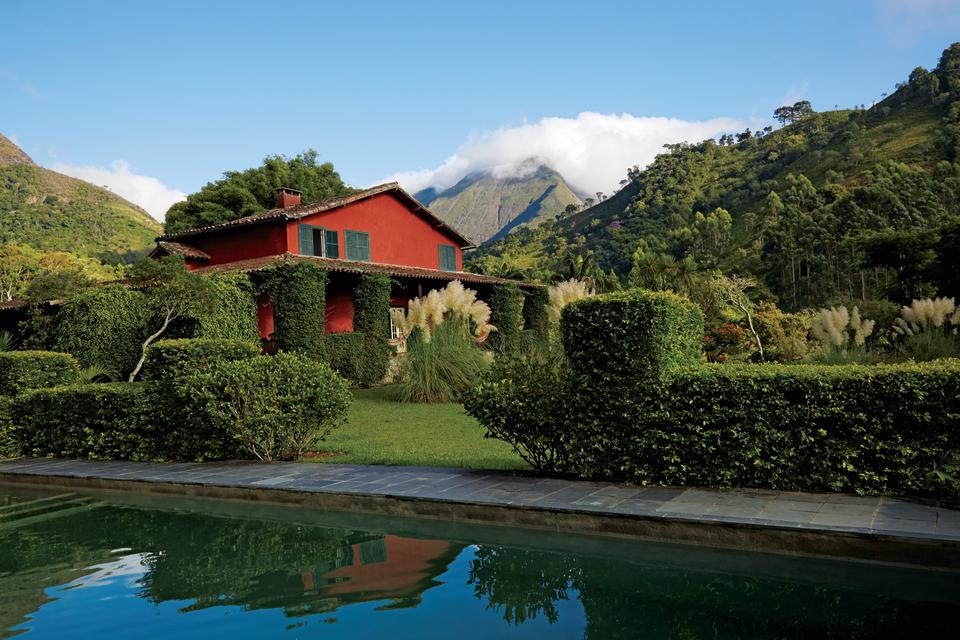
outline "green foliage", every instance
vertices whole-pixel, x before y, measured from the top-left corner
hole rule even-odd
[[[84,291],[69,299],[58,312],[55,333],[55,346],[57,350],[72,353],[84,366],[97,365],[113,370],[124,376],[134,369],[141,354],[141,345],[147,333],[148,314],[144,294],[117,284],[113,284]]]
[[[284,263],[256,275],[259,289],[272,298],[275,322],[275,335],[278,348],[292,352],[299,352],[312,357],[321,357],[324,351],[327,271],[318,265],[302,261]]]
[[[701,365],[695,347],[700,312],[673,294],[640,292],[599,296],[578,301],[563,311],[562,330],[570,372],[551,375],[545,368],[524,364],[492,369],[467,397],[467,408],[491,433],[521,449],[531,440],[537,445],[549,422],[555,426],[549,444],[561,452],[527,458],[541,469],[648,483],[708,486],[744,486],[790,490],[913,493],[927,489],[927,473],[934,465],[951,475],[960,469],[960,432],[955,428],[960,415],[960,361],[878,366],[754,365]]]
[[[69,354],[43,351],[11,351],[0,353],[0,396],[14,396],[27,390],[71,384],[79,381],[79,367],[75,358]]]
[[[753,319],[757,332],[764,347],[765,360],[772,362],[791,362],[803,359],[807,353],[807,337],[809,320],[804,315],[786,313],[770,303],[763,303],[757,306]],[[864,315],[871,318],[876,317],[865,312]]]
[[[524,295],[516,284],[499,284],[493,286],[489,302],[491,313],[490,322],[497,330],[491,334],[488,341],[493,349],[500,352],[510,351],[515,347],[523,326],[523,317]]]
[[[522,312],[524,329],[531,332],[546,341],[550,330],[549,316],[547,309],[549,302],[548,290],[544,287],[524,289],[523,307]]]
[[[389,366],[391,350],[386,338],[373,334],[353,332],[332,333],[326,336],[325,354],[327,362],[334,371],[355,385],[362,387],[369,387],[379,384],[383,381]]]
[[[162,435],[164,456],[173,459],[195,460],[218,459],[242,457],[243,453],[232,435],[210,417],[203,402],[198,399],[191,377],[198,372],[208,371],[217,363],[249,359],[259,355],[262,350],[256,342],[240,340],[199,338],[164,340],[158,341],[149,347],[143,370],[143,379],[156,383],[155,405],[154,410],[163,420],[165,426]]]
[[[53,455],[61,457],[87,457],[93,459],[110,459],[147,460],[162,457],[163,429],[153,399],[153,389],[148,383],[109,383],[76,385],[36,390],[18,396],[13,403],[15,422],[12,434],[23,453],[29,455]]]
[[[199,338],[244,340],[252,342],[259,342],[255,293],[247,274],[214,274],[202,277],[209,279],[213,304],[206,308],[186,314],[168,332],[169,338]]]
[[[9,396],[0,396],[0,458],[12,458],[21,455],[21,448],[13,432],[12,407],[14,398]]]
[[[203,370],[211,366],[216,362],[248,359],[260,354],[261,349],[255,342],[233,339],[196,338],[162,340],[152,344],[148,350],[143,371],[143,379],[162,382],[166,385],[176,385],[194,372]]]
[[[465,393],[463,399],[465,410],[487,428],[486,437],[502,440],[510,444],[522,459],[538,470],[564,470],[570,467],[569,432],[557,426],[565,424],[569,410],[567,402],[571,395],[570,386],[572,379],[561,349],[556,347],[545,351],[533,349],[522,353],[498,358],[483,377],[483,384],[477,385]]]
[[[402,402],[456,402],[461,394],[477,382],[488,362],[487,358],[474,339],[459,322],[444,322],[435,326],[430,341],[424,340],[420,330],[416,328],[407,340],[407,353],[403,362],[396,387],[398,400]]]
[[[354,331],[368,334],[386,339],[390,337],[389,311],[390,307],[391,281],[388,275],[382,274],[365,274],[360,277],[354,293],[354,312],[353,325]]]
[[[902,338],[896,343],[896,353],[901,359],[923,362],[946,358],[960,358],[960,339],[955,335],[935,328],[931,328]]]
[[[352,189],[345,185],[331,163],[317,164],[317,152],[309,150],[290,158],[277,155],[265,157],[262,166],[241,171],[227,171],[222,179],[207,184],[198,192],[189,195],[185,201],[174,204],[166,214],[165,233],[177,233],[193,228],[217,224],[268,209],[273,208],[276,188],[284,187],[300,190],[304,202],[311,202],[352,193]]]
[[[671,292],[629,291],[590,297],[576,301],[564,308],[561,323],[564,350],[574,369],[586,376],[593,385],[620,385],[624,381],[639,378],[654,381],[664,379],[671,371],[702,361],[703,315],[699,308],[688,300]]]
[[[325,364],[311,359],[281,352],[274,356],[260,356],[249,359],[215,362],[210,367],[191,376],[189,384],[197,395],[198,402],[213,424],[232,436],[245,451],[263,460],[273,460],[291,456],[299,457],[305,449],[313,447],[343,421],[352,398],[345,382]]]
[[[4,330],[0,332],[0,352],[6,352],[14,349],[17,343],[16,337],[11,331]]]

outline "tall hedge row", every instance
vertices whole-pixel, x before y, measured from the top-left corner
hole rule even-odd
[[[549,332],[549,318],[547,308],[549,297],[547,288],[539,286],[523,290],[523,306],[522,310],[524,330],[529,331],[545,340]]]
[[[260,290],[270,295],[273,305],[276,339],[278,348],[286,351],[299,352],[314,358],[324,353],[327,271],[323,267],[308,262],[298,261],[284,263],[256,275],[256,282]]]
[[[79,367],[75,358],[69,354],[43,351],[11,351],[9,352],[0,352],[0,396],[14,396],[26,390],[72,384],[79,381]]]
[[[380,337],[385,339],[389,339],[389,318],[391,287],[391,278],[384,274],[365,274],[360,277],[354,292],[354,312],[353,327],[354,331]]]
[[[922,364],[863,366],[784,365],[704,365],[701,356],[702,316],[690,302],[671,294],[632,291],[580,300],[564,310],[561,323],[566,363],[548,367],[517,361],[500,363],[468,396],[464,405],[494,436],[512,443],[533,465],[542,469],[646,483],[757,487],[790,490],[909,494],[930,490],[928,474],[935,468],[957,476],[960,469],[960,361],[952,360]],[[544,396],[563,411],[550,411],[548,425],[544,420]]]
[[[495,349],[502,352],[510,351],[516,348],[523,328],[523,313],[524,297],[519,287],[513,283],[493,285],[489,303],[491,314],[490,323],[497,328],[490,336],[490,345]]]

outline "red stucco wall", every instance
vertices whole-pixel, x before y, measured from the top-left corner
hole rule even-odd
[[[328,292],[326,300],[325,325],[325,333],[353,332],[354,303],[351,293],[332,293]]]
[[[232,229],[226,229],[211,233],[184,238],[183,242],[205,252],[211,256],[210,260],[203,264],[212,265],[265,256],[284,254],[287,248],[283,224],[259,224]],[[194,267],[205,265],[198,263]]]
[[[390,193],[384,193],[334,210],[317,214],[287,223],[286,234],[286,250],[294,254],[299,254],[298,224],[307,224],[321,226],[338,232],[341,259],[345,257],[344,229],[370,233],[370,257],[372,262],[413,266],[435,269],[439,268],[439,242],[456,247],[457,269],[462,270],[462,252],[456,241],[449,237],[425,218],[413,212]]]

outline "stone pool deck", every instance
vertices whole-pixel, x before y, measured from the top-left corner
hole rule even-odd
[[[362,466],[341,464],[241,462],[165,463],[21,458],[0,461],[0,482],[278,502],[342,511],[363,512],[624,536],[754,550],[801,553],[960,568],[960,511],[893,498],[742,489],[708,490],[695,488],[653,487],[541,477],[516,473],[446,468]]]

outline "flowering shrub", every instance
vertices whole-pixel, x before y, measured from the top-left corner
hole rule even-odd
[[[704,347],[708,360],[712,362],[723,362],[732,357],[742,356],[750,351],[750,336],[738,324],[726,323],[717,327],[709,328],[704,338]]]

